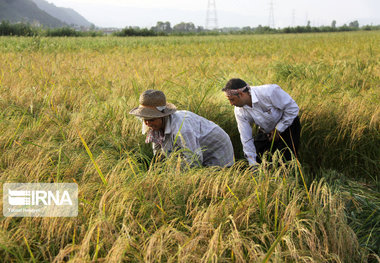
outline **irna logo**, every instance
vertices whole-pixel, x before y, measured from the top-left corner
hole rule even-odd
[[[3,213],[5,217],[73,217],[78,215],[78,185],[74,183],[7,183],[3,185]]]
[[[71,205],[73,204],[68,191],[64,191],[61,194],[60,191],[55,191],[55,193],[51,191],[34,191],[16,190],[12,190],[8,189],[9,197],[8,197],[10,205],[20,206],[21,205],[25,206],[26,205],[49,205],[53,204],[58,205]]]

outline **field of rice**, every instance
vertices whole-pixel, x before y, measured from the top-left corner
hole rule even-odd
[[[143,38],[139,37],[120,38],[112,37],[82,38],[0,37],[0,183],[77,183],[79,188],[79,210],[77,218],[16,218],[0,216],[0,259],[5,262],[307,262],[380,262],[380,32],[351,32],[347,33],[164,37]],[[302,129],[299,158],[286,165],[275,156],[271,162],[265,160],[256,174],[246,167],[232,108],[221,90],[227,81],[234,76],[243,79],[251,85],[277,83],[299,104]],[[141,123],[127,112],[138,105],[139,95],[146,89],[164,90],[168,100],[180,109],[189,110],[215,122],[229,134],[233,143],[237,162],[233,167],[219,170],[211,168],[181,169],[181,161],[176,154],[161,163],[152,159],[152,151],[141,132]]]

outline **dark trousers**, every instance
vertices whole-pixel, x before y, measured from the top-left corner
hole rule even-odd
[[[299,148],[301,127],[300,121],[298,115],[293,121],[293,122],[284,132],[280,133],[280,137],[279,140],[273,142],[273,146],[271,140],[270,142],[266,133],[261,132],[254,138],[254,142],[257,154],[256,162],[261,163],[261,156],[265,153],[263,152],[269,151],[273,153],[278,149],[283,155],[284,159],[288,161],[291,160],[292,153],[297,157],[297,152]]]

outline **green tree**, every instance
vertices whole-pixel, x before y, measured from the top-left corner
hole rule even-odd
[[[170,23],[170,22],[167,21],[167,22],[158,21],[156,24],[156,26],[151,28],[151,30],[155,31],[156,32],[161,32],[170,33],[172,30]]]
[[[356,19],[355,21],[353,21],[349,23],[349,27],[354,28],[359,28],[359,23]]]
[[[196,30],[196,29],[195,25],[191,22],[188,23],[182,22],[178,24],[173,27],[173,31],[178,32],[195,32]]]

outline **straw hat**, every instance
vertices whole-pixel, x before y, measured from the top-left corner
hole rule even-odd
[[[138,117],[146,119],[151,119],[163,117],[170,115],[176,111],[176,107],[171,103],[167,103],[165,95],[162,91],[156,90],[147,90],[141,94],[139,100],[139,107],[132,109],[129,113]]]

